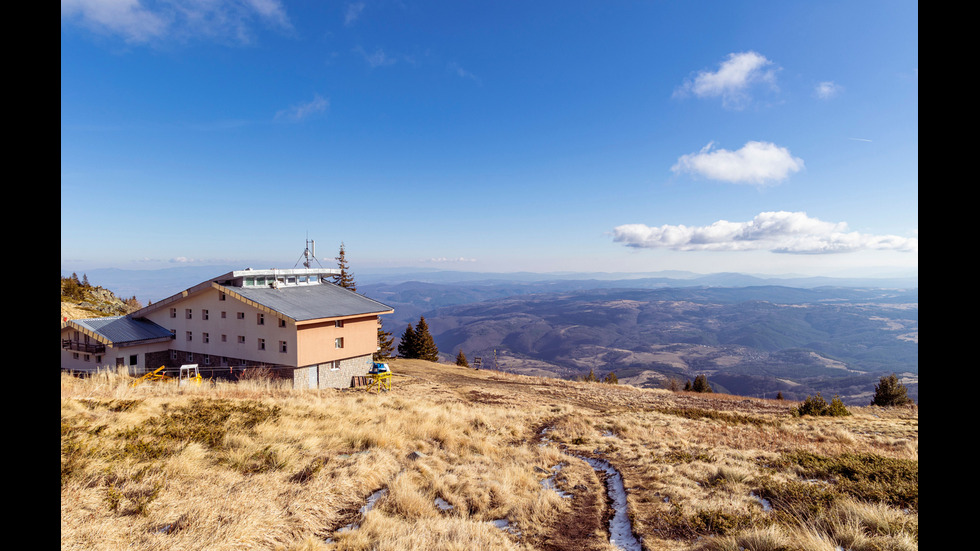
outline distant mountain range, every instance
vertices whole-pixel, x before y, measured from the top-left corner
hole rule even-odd
[[[912,397],[917,400],[918,346],[917,277],[873,278],[777,277],[731,273],[705,274],[662,272],[644,274],[580,273],[487,273],[399,270],[354,272],[359,293],[394,307],[394,314],[383,316],[384,328],[397,338],[423,314],[445,361],[450,361],[460,349],[470,358],[480,357],[484,365],[514,372],[568,378],[594,371],[598,375],[615,372],[620,381],[638,386],[661,387],[705,374],[715,391],[755,396],[799,399],[820,392],[828,399],[837,394],[848,404],[867,404],[881,375],[900,373]],[[85,273],[89,281],[124,297],[134,296],[143,303],[161,300],[205,280],[243,266],[209,266],[146,270],[93,270]]]

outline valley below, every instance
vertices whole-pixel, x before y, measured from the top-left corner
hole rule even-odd
[[[479,358],[482,365],[514,373],[572,379],[592,373],[601,379],[612,372],[620,382],[644,388],[678,388],[699,375],[706,375],[713,391],[757,397],[801,400],[810,395],[838,396],[849,405],[869,404],[879,378],[895,373],[908,388],[910,397],[917,400],[918,354],[918,290],[840,287],[795,288],[786,286],[621,288],[615,287],[573,288],[569,281],[552,284],[569,290],[551,290],[546,285],[488,284],[404,283],[396,285],[375,284],[365,286],[364,293],[395,308],[395,314],[384,319],[385,328],[397,339],[408,325],[423,315],[445,361],[451,361],[460,350],[471,360]]]

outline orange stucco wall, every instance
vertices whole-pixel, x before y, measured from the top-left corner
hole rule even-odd
[[[297,366],[317,364],[373,353],[377,350],[378,315],[343,319],[343,327],[336,327],[335,320],[312,322],[297,324]],[[343,338],[343,349],[336,348],[336,338]]]

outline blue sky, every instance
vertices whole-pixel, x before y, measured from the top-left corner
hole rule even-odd
[[[199,264],[293,268],[311,237],[325,266],[343,242],[355,270],[407,266],[471,271],[732,271],[769,274],[864,275],[918,272],[918,3],[895,1],[654,2],[604,1],[483,2],[210,0],[61,0],[61,258],[63,269],[152,268]]]

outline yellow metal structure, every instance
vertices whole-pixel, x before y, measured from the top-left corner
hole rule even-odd
[[[367,391],[379,393],[383,391],[386,392],[391,390],[391,380],[392,374],[390,370],[385,372],[375,373],[368,373],[368,380]]]
[[[145,381],[165,381],[173,379],[164,373],[165,366],[161,366],[153,371],[145,374],[132,383],[132,387],[135,387]]]
[[[186,364],[181,366],[179,374],[178,386],[187,386],[191,385],[198,386],[202,385],[203,379],[198,370],[198,364]]]

